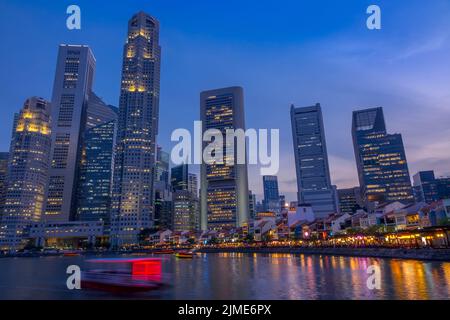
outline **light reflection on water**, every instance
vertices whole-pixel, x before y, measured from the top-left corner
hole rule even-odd
[[[109,298],[142,299],[323,299],[450,299],[450,263],[424,261],[309,255],[220,253],[222,254],[202,254],[191,260],[179,260],[172,256],[162,256],[164,277],[170,286],[160,291],[131,295],[114,295],[107,293],[83,290],[79,291],[71,291],[65,288],[66,267],[75,263],[85,270],[85,257],[0,258],[0,299],[105,299]],[[381,272],[381,290],[368,290],[366,283],[368,275],[366,271],[369,265],[379,265]]]

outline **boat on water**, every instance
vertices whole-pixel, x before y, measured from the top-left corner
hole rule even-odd
[[[97,267],[82,273],[81,280],[81,286],[82,288],[114,292],[143,292],[157,289],[163,287],[161,265],[161,259],[153,258],[114,258],[110,259],[98,259],[88,260],[87,262]]]
[[[174,252],[174,250],[170,249],[163,249],[159,250],[153,251],[153,254],[173,254]]]
[[[177,258],[188,259],[193,259],[196,254],[194,252],[188,251],[180,251],[175,254],[175,255]]]
[[[72,257],[78,256],[82,255],[78,252],[74,251],[65,251],[67,252],[63,252],[63,256],[66,257]]]

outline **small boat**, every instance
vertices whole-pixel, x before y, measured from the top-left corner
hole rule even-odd
[[[178,252],[174,255],[178,258],[188,259],[192,259],[195,255],[195,253],[187,251],[180,251]]]
[[[170,249],[163,249],[159,250],[152,252],[154,254],[173,254],[174,252],[174,250]]]
[[[161,288],[163,285],[161,271],[161,259],[151,258],[140,258],[128,259],[115,258],[111,259],[102,259],[88,260],[87,262],[92,264],[105,266],[101,269],[93,269],[82,273],[81,280],[81,287],[88,289],[99,290],[113,292],[143,292]]]
[[[64,252],[63,255],[65,257],[71,257],[80,256],[80,253],[76,252],[68,251],[69,252]]]

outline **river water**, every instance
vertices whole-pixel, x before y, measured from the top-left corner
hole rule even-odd
[[[96,291],[80,290],[68,290],[66,286],[66,270],[69,265],[79,265],[83,271],[88,267],[86,260],[93,257],[48,257],[26,258],[0,258],[0,299],[194,299],[373,299],[450,299],[450,262],[444,262],[367,258],[290,254],[248,254],[232,253],[212,254],[200,254],[194,259],[180,260],[171,255],[157,257],[162,259],[163,277],[168,286],[157,291],[135,294],[114,294]],[[372,265],[378,265],[381,271],[381,289],[369,289],[367,285],[368,274],[366,269]]]

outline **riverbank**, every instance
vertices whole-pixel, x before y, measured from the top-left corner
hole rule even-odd
[[[233,248],[202,248],[198,250],[198,252],[207,253],[275,253],[298,254],[327,255],[357,257],[391,258],[396,259],[432,260],[435,261],[445,261],[450,262],[450,249],[435,249],[431,248],[411,249],[383,248],[315,248],[293,247],[239,247]]]
[[[450,262],[450,249],[444,249],[422,248],[415,249],[395,248],[356,248],[340,247],[334,248],[328,247],[324,248],[300,247],[221,247],[217,248],[209,247],[202,247],[195,250],[200,253],[254,253],[267,254],[271,253],[292,254],[326,255],[331,256],[362,257],[423,260]],[[76,254],[81,255],[98,255],[102,256],[118,254],[125,255],[142,255],[151,254],[161,249],[141,249],[137,250],[117,251],[81,251]],[[64,252],[54,253],[31,252],[27,253],[20,253],[0,255],[0,258],[22,257],[27,258],[51,256],[65,256]],[[172,248],[176,250],[191,250],[192,248],[187,247],[185,248]]]

